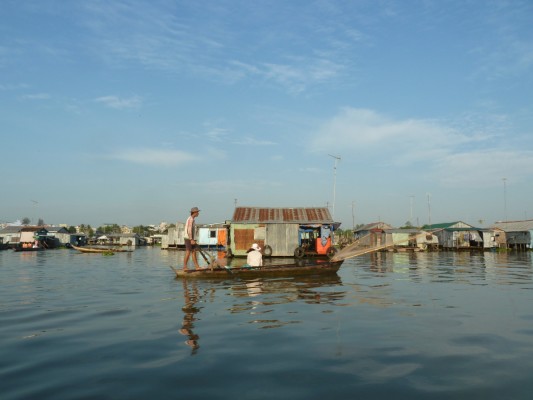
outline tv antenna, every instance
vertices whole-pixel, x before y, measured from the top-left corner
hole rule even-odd
[[[340,158],[342,157],[329,154],[328,155],[333,158],[334,158],[334,176],[333,195],[332,215],[333,221],[335,217],[335,207],[336,187],[336,179],[337,163],[342,159]]]

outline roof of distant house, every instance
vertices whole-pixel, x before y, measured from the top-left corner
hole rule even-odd
[[[533,230],[533,220],[524,220],[520,221],[499,221],[493,224],[492,228],[498,228],[506,232],[517,232],[528,231]]]

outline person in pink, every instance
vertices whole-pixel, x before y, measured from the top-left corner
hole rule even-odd
[[[187,263],[191,256],[196,269],[200,269],[197,259],[197,248],[198,246],[196,240],[195,218],[199,215],[200,210],[196,207],[191,208],[190,215],[187,220],[185,225],[184,234],[185,247],[186,251],[184,259],[184,265],[183,269],[185,272],[188,268]]]

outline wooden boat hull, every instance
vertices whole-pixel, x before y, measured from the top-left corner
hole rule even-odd
[[[255,268],[236,267],[234,268],[217,266],[213,268],[208,267],[198,270],[193,269],[185,270],[171,267],[175,273],[177,278],[194,279],[198,278],[202,279],[217,278],[221,278],[225,279],[234,277],[243,278],[271,277],[284,276],[297,276],[306,275],[329,274],[336,274],[343,262],[344,261],[334,262],[325,261],[321,262],[308,263],[271,265]]]
[[[17,247],[13,249],[15,250],[13,251],[18,252],[29,252],[44,251],[44,248],[40,247],[36,248],[21,248]]]
[[[126,252],[132,252],[133,250],[122,249],[118,248],[115,249],[111,248],[101,248],[83,247],[72,245],[71,246],[72,248],[81,252],[86,253],[105,253]]]

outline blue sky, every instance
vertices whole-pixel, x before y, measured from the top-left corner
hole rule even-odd
[[[0,116],[2,173],[0,223],[23,218],[43,218],[46,223],[91,224],[115,223],[132,225],[183,221],[192,205],[202,208],[198,223],[214,223],[230,219],[235,205],[273,207],[328,206],[344,227],[381,220],[399,226],[410,220],[415,224],[460,220],[484,227],[497,220],[533,218],[533,1],[494,1],[374,1],[223,1],[101,1],[3,0],[0,15]],[[334,174],[335,159],[329,155],[341,157]]]

